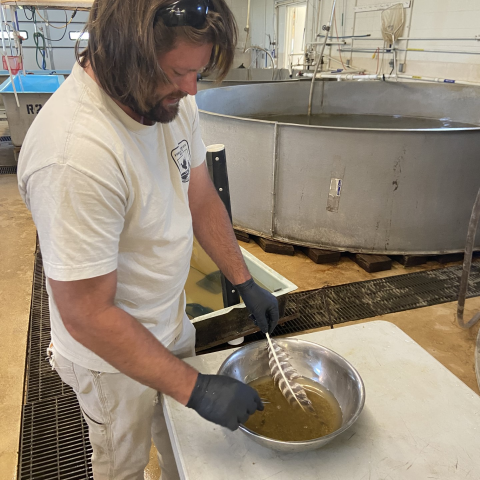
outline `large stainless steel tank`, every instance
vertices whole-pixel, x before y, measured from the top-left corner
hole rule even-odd
[[[287,124],[242,118],[272,114],[306,114],[310,83],[298,82],[229,87],[202,91],[197,96],[204,140],[208,144],[221,143],[226,144],[234,222],[238,228],[269,238],[328,249],[372,253],[403,254],[432,254],[458,252],[464,249],[469,218],[480,183],[480,127],[440,130],[342,128]],[[480,88],[412,83],[364,82],[318,82],[314,98],[314,113],[377,115],[397,115],[450,119],[480,126]],[[480,247],[480,235],[477,235],[477,248]]]

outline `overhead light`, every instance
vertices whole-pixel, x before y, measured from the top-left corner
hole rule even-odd
[[[89,33],[87,32],[69,32],[70,41],[71,40],[77,41],[79,39],[82,41],[90,39],[89,38]]]
[[[4,31],[3,34],[3,39],[9,39],[14,40],[14,33],[12,32],[8,32]],[[23,40],[27,40],[28,38],[28,32],[26,31],[18,31],[18,36]]]

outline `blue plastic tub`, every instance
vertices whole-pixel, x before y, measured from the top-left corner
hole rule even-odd
[[[18,93],[54,93],[64,81],[64,77],[57,75],[18,75],[14,77],[15,86]],[[0,93],[12,93],[14,92],[11,80],[9,77],[0,87]]]
[[[63,75],[28,75],[24,76],[20,74],[14,77],[14,80],[20,106],[18,107],[15,96],[11,79],[9,77],[0,87],[0,93],[3,97],[13,145],[20,148],[29,128],[45,104],[64,81]]]

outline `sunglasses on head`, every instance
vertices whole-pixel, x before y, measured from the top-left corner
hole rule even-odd
[[[157,11],[154,22],[154,27],[158,22],[160,18],[167,27],[174,27],[187,26],[199,29],[205,26],[206,21],[209,10],[212,10],[209,0],[179,0],[165,7],[162,7]]]

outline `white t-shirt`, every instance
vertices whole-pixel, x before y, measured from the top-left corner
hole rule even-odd
[[[197,167],[205,161],[206,151],[200,134],[198,111],[194,97],[186,97],[181,101],[179,116],[171,124],[142,125],[132,119],[89,77],[79,65],[75,65],[72,74],[46,104],[31,127],[23,144],[18,167],[19,189],[37,227],[46,277],[60,282],[93,278],[118,270],[118,282],[115,304],[134,317],[147,328],[165,345],[170,344],[181,331],[185,307],[184,287],[189,271],[193,239],[192,221],[188,200],[190,169]],[[106,372],[117,372],[113,367],[72,338],[65,328],[48,286],[53,343],[61,355],[85,368]]]

